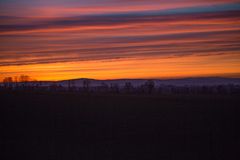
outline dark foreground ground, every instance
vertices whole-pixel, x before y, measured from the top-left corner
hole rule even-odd
[[[101,160],[136,160],[140,159],[151,160],[151,159],[192,160],[198,159],[203,160],[209,159],[213,160],[232,159],[237,159],[237,152],[239,151],[237,127],[238,128],[240,100],[237,95],[197,95],[193,96],[185,95],[160,95],[156,96],[142,95],[82,95],[75,93],[42,93],[10,92],[8,93],[0,93],[1,109],[3,120],[2,131],[4,136],[1,142],[5,150],[3,150],[5,159],[14,159],[49,160],[53,159],[62,160],[90,160],[94,159]]]

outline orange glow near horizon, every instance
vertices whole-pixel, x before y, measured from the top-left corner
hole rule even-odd
[[[37,64],[29,65],[0,67],[1,71],[7,73],[3,76],[12,76],[12,77],[17,75],[15,72],[18,71],[18,75],[24,74],[31,76],[33,79],[47,81],[54,81],[70,79],[81,78],[106,79],[116,79],[127,78],[131,79],[136,78],[163,78],[161,79],[170,78],[195,77],[203,76],[209,76],[240,77],[237,73],[239,73],[240,67],[238,60],[240,56],[236,54],[228,55],[203,56],[171,57],[152,59],[151,58],[145,59],[122,59],[117,62],[113,61],[86,61],[81,63],[77,62],[56,63],[50,64]],[[231,62],[228,62],[229,55],[233,58]],[[0,82],[3,78],[1,74]]]

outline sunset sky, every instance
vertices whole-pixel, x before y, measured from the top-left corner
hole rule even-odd
[[[80,78],[110,79],[127,78],[168,78],[214,76],[229,77],[240,77],[240,0],[126,0],[0,0],[0,81],[9,76],[28,75],[38,80],[58,80]]]

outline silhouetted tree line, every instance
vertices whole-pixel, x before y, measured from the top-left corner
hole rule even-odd
[[[22,76],[11,78],[13,77],[7,77],[3,79],[2,85],[0,85],[0,90],[25,90],[48,91],[57,91],[68,92],[91,93],[100,93],[123,94],[190,94],[188,95],[195,94],[240,94],[240,86],[231,84],[226,85],[196,86],[190,86],[188,85],[184,86],[164,85],[156,86],[153,80],[148,80],[143,84],[139,86],[135,86],[130,82],[126,82],[125,85],[120,87],[118,84],[114,83],[108,84],[104,82],[99,86],[91,86],[91,81],[88,79],[84,79],[82,83],[83,83],[81,87],[77,86],[76,85],[74,80],[67,81],[67,87],[57,83],[52,82],[48,84],[45,82],[38,81],[34,81],[31,77],[24,75],[20,75]]]
[[[15,88],[27,86],[31,86],[29,85],[28,85],[31,81],[31,83],[35,83],[37,81],[33,79],[30,76],[26,75],[19,75],[21,76],[10,77],[6,77],[4,78],[2,83],[4,88]]]

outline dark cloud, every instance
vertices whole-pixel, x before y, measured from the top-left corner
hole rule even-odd
[[[226,11],[222,12],[204,13],[194,13],[189,14],[182,8],[180,16],[177,11],[173,12],[170,11],[166,12],[166,11],[162,13],[162,11],[158,12],[148,12],[116,14],[107,14],[92,16],[71,17],[65,18],[49,19],[37,21],[21,24],[0,24],[0,33],[11,31],[24,31],[40,29],[48,29],[82,26],[80,27],[89,26],[104,26],[108,25],[109,26],[113,25],[126,24],[137,23],[156,22],[160,22],[165,23],[173,21],[181,21],[185,19],[187,20],[192,19],[203,19],[226,18],[240,18],[240,6],[239,10],[235,10],[226,12]],[[0,17],[1,21],[7,18],[5,17]],[[166,14],[169,12],[170,14]]]

